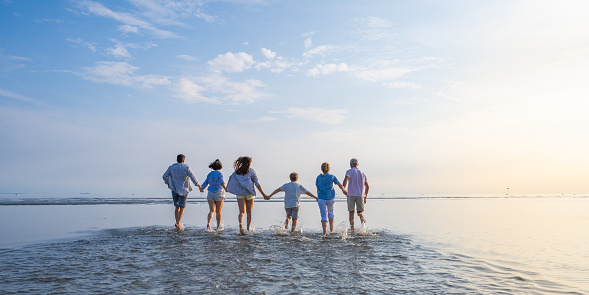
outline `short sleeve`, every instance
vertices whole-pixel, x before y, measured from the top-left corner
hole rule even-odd
[[[308,192],[308,190],[301,185],[299,185],[299,189],[302,195],[303,194],[304,194]]]
[[[285,191],[285,188],[287,184],[283,184],[279,189],[283,191]]]
[[[337,178],[336,179],[335,175],[333,175],[333,183],[337,185],[338,183],[339,185],[339,182]]]

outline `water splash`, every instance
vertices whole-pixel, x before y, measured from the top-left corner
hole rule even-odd
[[[335,229],[335,233],[341,236],[341,237],[344,241],[348,236],[348,232],[347,234],[348,229],[348,225],[347,222],[342,222],[336,226]]]

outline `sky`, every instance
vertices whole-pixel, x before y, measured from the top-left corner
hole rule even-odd
[[[589,106],[589,1],[408,1],[386,0],[365,1],[197,0],[122,0],[30,1],[0,0],[0,193],[168,194],[161,175],[181,152],[202,183],[209,172],[208,164],[218,158],[223,162],[226,179],[232,172],[232,163],[240,156],[251,156],[262,186],[268,193],[288,181],[289,172],[299,172],[299,183],[312,190],[322,162],[330,162],[332,174],[342,181],[351,158],[357,157],[370,185],[370,195],[425,194],[481,194],[504,195],[509,187],[510,194],[588,194]]]

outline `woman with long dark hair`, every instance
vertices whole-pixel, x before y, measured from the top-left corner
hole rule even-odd
[[[247,213],[247,230],[250,231],[251,229],[252,213],[254,201],[256,194],[255,188],[257,188],[262,195],[266,198],[267,197],[258,181],[257,175],[254,169],[250,168],[252,160],[252,158],[244,156],[238,158],[234,163],[234,173],[230,176],[227,187],[228,192],[236,195],[239,209],[239,213],[238,218],[239,222],[240,232],[244,234],[243,221],[244,213]]]

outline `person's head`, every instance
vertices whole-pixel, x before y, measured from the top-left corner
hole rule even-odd
[[[297,181],[298,179],[298,174],[296,172],[292,172],[289,176],[290,180],[293,181]]]
[[[251,157],[243,156],[244,157],[240,157],[235,161],[234,165],[234,169],[237,175],[244,175],[248,173],[249,172],[252,159]]]
[[[350,166],[353,167],[357,167],[358,165],[359,164],[357,159],[356,158],[352,158],[350,161]]]
[[[322,162],[321,169],[324,174],[325,174],[329,172],[330,171],[330,167],[329,163],[325,162],[323,164]]]
[[[183,154],[179,154],[178,156],[177,154],[177,162],[180,163],[184,163],[185,159],[185,156]]]
[[[213,162],[209,164],[211,165],[207,166],[212,169],[218,171],[216,170],[221,170],[223,166],[222,165],[222,164],[219,159],[217,159]]]

